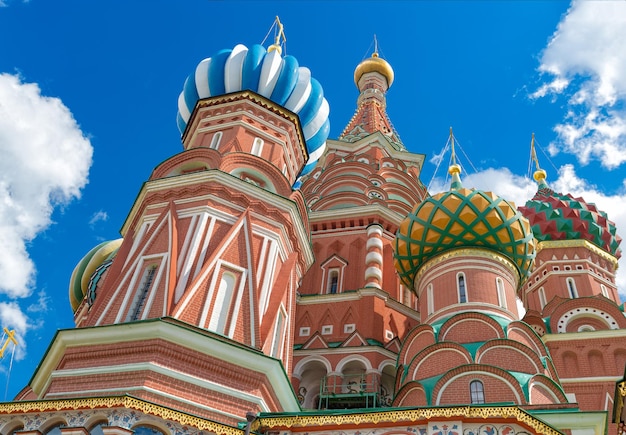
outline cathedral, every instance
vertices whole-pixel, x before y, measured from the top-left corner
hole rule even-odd
[[[535,158],[537,193],[520,207],[494,193],[464,185],[461,168],[454,159],[454,135],[450,134],[452,158],[448,191],[429,193],[420,178],[425,155],[408,152],[386,113],[386,95],[394,81],[394,69],[376,52],[356,66],[353,79],[359,91],[354,114],[337,139],[329,138],[329,107],[321,85],[295,57],[283,55],[279,37],[271,47],[236,45],[201,61],[184,82],[177,104],[182,150],[158,165],[140,189],[116,240],[104,242],[84,255],[70,276],[69,295],[76,327],[57,332],[29,382],[11,402],[0,403],[0,434],[7,435],[560,435],[624,434],[626,386],[626,319],[615,281],[620,240],[613,222],[591,202],[552,190],[546,175]]]

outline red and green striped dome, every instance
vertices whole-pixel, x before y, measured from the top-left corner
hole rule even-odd
[[[555,192],[544,183],[539,183],[539,189],[533,198],[527,202],[525,206],[519,208],[525,217],[530,221],[536,240],[543,241],[572,240],[587,240],[617,258],[621,257],[621,250],[619,246],[621,239],[616,233],[615,224],[607,218],[607,214],[599,209],[592,203],[587,203],[581,198],[575,198],[570,194],[565,195]]]
[[[535,242],[528,220],[516,209],[514,204],[490,192],[464,188],[458,182],[453,182],[451,191],[436,194],[417,205],[401,224],[397,234],[394,258],[395,266],[404,284],[413,289],[415,276],[424,263],[435,256],[451,249],[472,247],[489,249],[501,253],[515,265],[522,281],[527,277],[535,259]]]

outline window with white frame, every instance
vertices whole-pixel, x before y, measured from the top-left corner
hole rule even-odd
[[[575,283],[573,278],[570,277],[566,279],[566,283],[568,291],[569,297],[573,299],[578,297],[578,295]]]
[[[126,320],[139,320],[148,298],[149,291],[151,287],[155,277],[157,269],[157,265],[150,265],[144,269],[144,273],[130,309]]]
[[[471,404],[484,404],[485,402],[484,390],[484,386],[482,382],[478,380],[473,380],[475,381],[470,382],[470,388]]]
[[[497,290],[498,302],[499,306],[503,308],[507,308],[507,304],[506,299],[504,284],[503,279],[499,277],[497,278],[496,279],[496,286]]]
[[[542,287],[540,288],[539,289],[538,294],[541,308],[543,309],[545,306],[547,302],[544,288]]]
[[[310,327],[301,327],[299,330],[299,336],[309,336],[310,334]]]
[[[330,294],[334,294],[338,293],[339,277],[339,269],[330,269],[329,272],[327,287],[327,293]]]
[[[251,152],[254,155],[259,156],[261,155],[264,143],[263,139],[257,137],[254,140]]]
[[[459,303],[466,303],[467,301],[467,291],[465,275],[463,272],[457,274],[457,281],[458,299]]]
[[[275,326],[274,334],[271,347],[271,356],[278,358],[282,358],[282,345],[284,341],[285,330],[286,324],[286,320],[287,316],[283,306],[281,305],[280,309],[277,315]]]
[[[355,324],[344,324],[344,333],[351,333],[355,331]]]
[[[222,275],[215,300],[214,309],[208,329],[221,334],[225,333],[226,324],[229,314],[236,281],[236,278],[234,274],[225,271]]]
[[[428,315],[430,315],[434,313],[434,298],[433,285],[434,284],[430,283],[427,288],[427,309]]]
[[[609,296],[607,288],[604,284],[601,284],[600,286],[601,288],[601,292],[604,297],[609,298]]]
[[[210,148],[213,149],[217,150],[221,141],[222,135],[224,133],[220,132],[216,132],[213,136],[210,144]]]
[[[323,325],[322,328],[322,332],[321,330],[322,335],[329,335],[333,333],[333,326],[331,325]]]

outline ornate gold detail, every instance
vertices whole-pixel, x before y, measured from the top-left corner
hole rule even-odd
[[[373,424],[407,422],[413,422],[435,418],[457,418],[461,417],[470,418],[515,418],[517,422],[522,423],[533,429],[536,434],[555,435],[563,435],[559,431],[540,421],[518,407],[466,407],[434,408],[425,408],[355,414],[321,415],[299,415],[274,417],[262,417],[254,421],[251,428],[254,432],[262,428],[274,428],[281,427],[286,428],[330,425],[361,424]]]
[[[245,432],[237,428],[180,412],[129,396],[115,396],[111,397],[103,397],[57,400],[28,401],[20,402],[0,403],[0,414],[33,413],[104,408],[119,408],[130,409],[171,421],[196,428],[209,431],[219,435],[241,435]]]
[[[560,248],[579,247],[583,247],[593,252],[607,261],[608,260],[617,271],[618,265],[617,258],[587,240],[577,239],[575,240],[555,240],[557,241],[548,240],[539,242],[537,248],[537,254],[544,248]]]
[[[618,390],[621,396],[622,397],[626,397],[626,381],[624,381],[618,384]]]

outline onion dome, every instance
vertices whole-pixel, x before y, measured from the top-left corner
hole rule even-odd
[[[75,312],[87,294],[91,278],[102,265],[111,259],[117,252],[123,240],[121,238],[116,240],[103,242],[92,249],[82,258],[74,269],[71,276],[69,286],[69,297],[72,310]]]
[[[516,209],[515,205],[491,192],[464,188],[459,177],[460,167],[455,164],[450,167],[449,172],[452,176],[451,190],[434,195],[416,206],[400,225],[396,238],[394,257],[395,266],[404,284],[413,289],[417,272],[427,261],[444,252],[458,248],[481,248],[495,251],[506,257],[515,265],[520,277],[520,284],[528,276],[535,257],[535,242],[528,220]]]
[[[621,250],[619,246],[621,239],[616,233],[615,223],[609,220],[606,213],[597,209],[595,204],[585,202],[583,198],[575,198],[570,194],[565,195],[554,191],[548,187],[545,181],[546,173],[542,170],[537,170],[534,175],[539,187],[537,193],[519,209],[530,222],[534,235],[538,241],[579,240],[587,240],[615,257],[619,259],[621,255]]]
[[[209,58],[202,60],[191,75],[186,80],[178,101],[177,124],[182,135],[198,100],[220,95],[246,90],[253,91],[298,115],[304,135],[309,158],[300,175],[303,175],[311,171],[323,153],[330,130],[329,113],[329,105],[323,94],[323,90],[319,82],[311,76],[310,69],[301,67],[294,56],[281,57],[281,51],[272,45],[268,51],[262,45],[254,45],[249,48],[240,44],[231,49],[226,49],[219,51]]]
[[[394,72],[390,64],[383,59],[379,57],[377,52],[374,52],[371,57],[360,63],[356,68],[354,74],[354,80],[357,87],[360,79],[365,73],[372,72],[377,72],[384,76],[387,82],[387,86],[391,88],[394,78]]]

